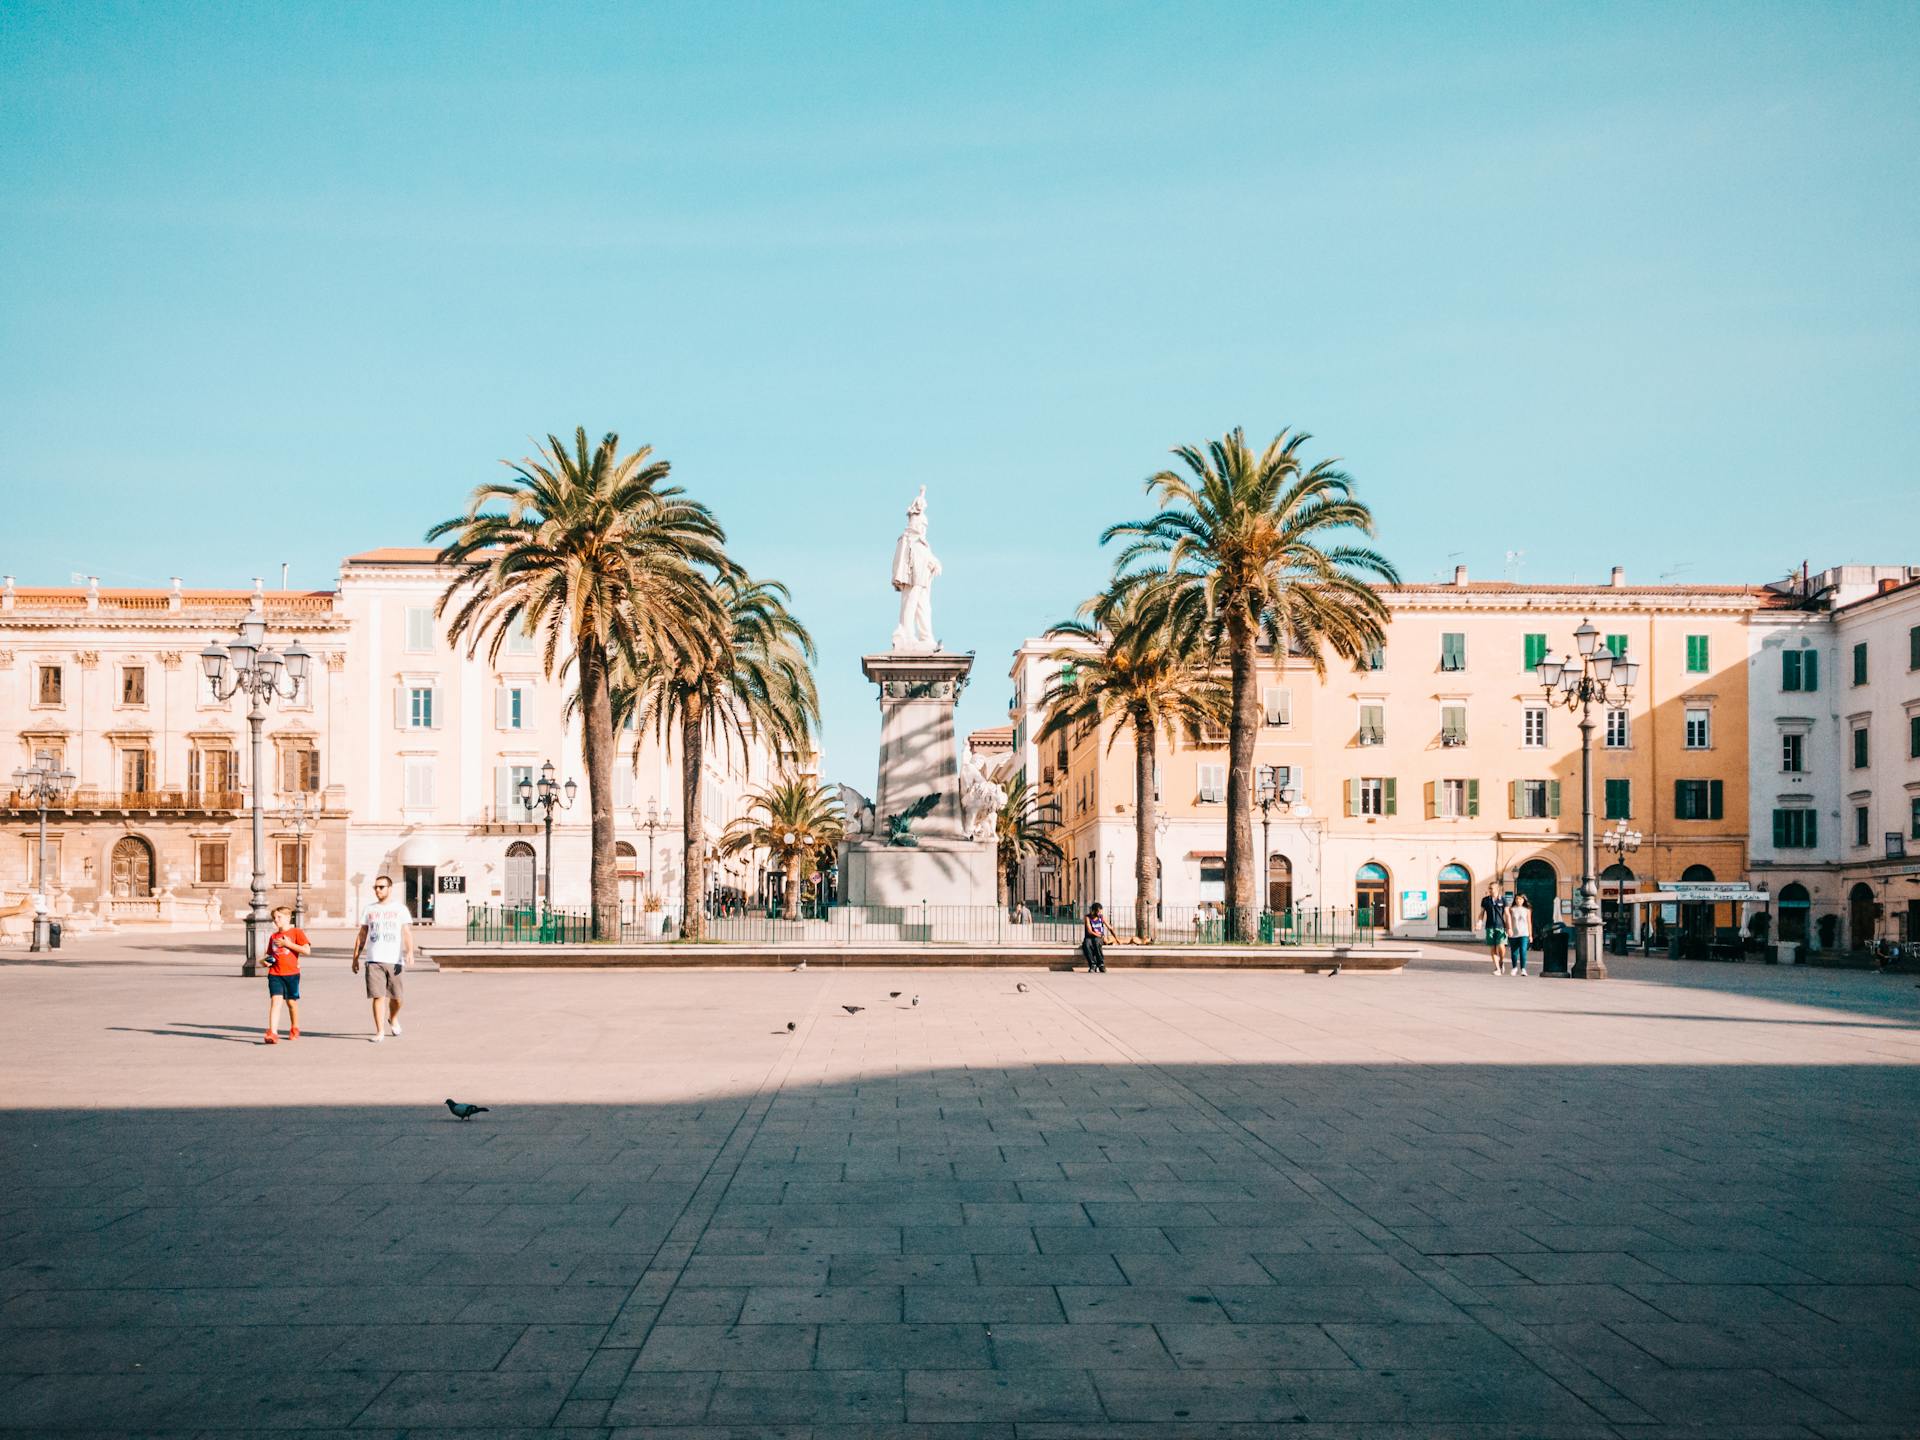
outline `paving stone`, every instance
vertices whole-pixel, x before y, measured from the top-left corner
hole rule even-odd
[[[899,1421],[905,1419],[901,1372],[894,1370],[819,1370],[808,1372],[747,1371],[722,1373],[708,1410],[709,1419],[726,1423],[806,1421],[828,1423]]]
[[[1022,1423],[1047,1420],[1100,1419],[1103,1413],[1099,1397],[1085,1371],[1070,1369],[1037,1368],[1014,1371],[915,1371],[906,1376],[906,1413],[911,1420],[930,1423],[970,1423],[980,1420],[1010,1420]]]
[[[936,1324],[832,1324],[820,1326],[816,1365],[822,1369],[887,1370],[988,1369],[993,1363],[987,1340],[987,1327],[983,1324],[940,1323]]]
[[[1319,1326],[1307,1324],[1162,1324],[1156,1327],[1167,1349],[1181,1369],[1190,1370],[1261,1370],[1353,1369],[1356,1361]]]
[[[1061,1323],[1066,1319],[1056,1289],[1048,1286],[941,1286],[937,1287],[907,1287],[904,1292],[904,1319],[914,1323]]]

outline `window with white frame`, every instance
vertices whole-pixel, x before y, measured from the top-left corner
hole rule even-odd
[[[1358,743],[1364,746],[1380,745],[1384,743],[1384,703],[1368,702],[1360,705],[1358,737]]]
[[[1527,780],[1519,782],[1517,814],[1521,818],[1545,818],[1549,816],[1549,804],[1552,782],[1544,780]]]
[[[35,671],[35,706],[58,707],[64,705],[64,674],[62,666],[54,664],[38,665]]]
[[[434,648],[434,617],[431,607],[408,607],[405,613],[405,648],[408,653],[431,653]]]
[[[431,808],[434,803],[434,766],[432,757],[418,756],[404,757],[404,803],[409,809]]]
[[[1704,707],[1687,707],[1684,712],[1684,746],[1688,749],[1705,749],[1711,746],[1711,711]]]
[[[1629,718],[1628,711],[1623,708],[1611,708],[1606,711],[1605,722],[1604,743],[1605,748],[1627,748],[1630,742]]]
[[[522,822],[531,819],[532,813],[520,800],[520,787],[522,782],[532,783],[535,772],[532,764],[503,763],[495,767],[495,819],[504,822]]]
[[[1547,711],[1542,707],[1528,707],[1523,710],[1523,746],[1527,748],[1544,748],[1547,742]]]
[[[1263,696],[1265,726],[1271,727],[1285,727],[1292,723],[1291,711],[1292,697],[1290,688],[1283,686],[1270,686],[1265,688]]]
[[[223,885],[227,883],[229,866],[228,843],[225,839],[203,839],[196,843],[197,883],[204,885]]]
[[[1797,731],[1788,731],[1781,735],[1782,773],[1799,774],[1805,772],[1805,734]]]
[[[1467,744],[1467,706],[1457,703],[1446,703],[1441,706],[1441,741],[1444,746],[1457,747]]]
[[[143,707],[147,705],[146,666],[138,664],[126,664],[120,670],[120,704],[125,707]]]
[[[1439,782],[1436,792],[1436,812],[1440,818],[1461,818],[1467,814],[1467,782],[1463,779],[1444,779]]]
[[[1362,777],[1357,782],[1357,812],[1364,816],[1379,816],[1384,814],[1385,796],[1385,781],[1383,777]]]
[[[525,687],[515,686],[502,686],[496,693],[496,724],[498,729],[516,731],[526,728],[527,716],[527,692]]]
[[[505,653],[511,655],[532,655],[535,651],[535,636],[522,624],[515,623],[509,625],[503,647]]]
[[[1200,803],[1223,803],[1226,778],[1226,766],[1219,764],[1202,764],[1197,767],[1198,777],[1198,798]]]
[[[436,724],[436,699],[435,688],[429,684],[410,684],[400,691],[400,723],[402,728],[413,729],[433,729]]]

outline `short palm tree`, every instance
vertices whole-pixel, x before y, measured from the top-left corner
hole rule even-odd
[[[819,703],[811,666],[814,652],[810,635],[788,609],[789,592],[783,585],[731,571],[720,574],[713,591],[722,622],[704,645],[616,675],[613,710],[620,723],[631,713],[637,723],[676,737],[681,767],[684,840],[682,934],[695,939],[703,929],[708,849],[704,827],[704,755],[708,744],[730,747],[756,735],[781,751],[798,756],[809,753],[819,717]]]
[[[464,514],[431,527],[426,538],[445,541],[438,560],[456,572],[436,606],[436,615],[450,614],[449,640],[466,640],[469,656],[485,645],[491,662],[511,632],[529,632],[539,641],[546,675],[572,673],[583,730],[591,819],[591,890],[593,938],[614,940],[619,933],[612,774],[614,751],[611,681],[614,664],[675,664],[699,649],[722,622],[709,576],[728,570],[722,530],[709,510],[666,482],[670,467],[645,446],[622,457],[617,435],[609,433],[592,450],[581,427],[570,450],[553,435],[538,455],[510,464],[511,477],[477,486]]]
[[[1047,714],[1039,733],[1042,740],[1076,726],[1096,727],[1117,720],[1107,742],[1110,750],[1124,728],[1131,732],[1135,750],[1135,931],[1138,938],[1152,939],[1154,914],[1157,744],[1161,733],[1182,733],[1196,739],[1201,726],[1222,724],[1227,713],[1227,692],[1213,672],[1199,630],[1143,603],[1148,598],[1144,587],[1117,581],[1108,591],[1082,605],[1078,619],[1052,627],[1048,637],[1069,642],[1050,657],[1060,667],[1042,702]]]
[[[1324,675],[1324,648],[1352,661],[1383,641],[1390,612],[1372,582],[1399,583],[1395,569],[1377,550],[1341,538],[1373,535],[1373,513],[1353,496],[1352,480],[1330,460],[1307,465],[1299,454],[1309,435],[1281,433],[1262,453],[1254,453],[1239,428],[1206,446],[1175,449],[1186,471],[1161,470],[1145,483],[1161,510],[1147,519],[1113,525],[1102,540],[1126,539],[1116,569],[1151,582],[1145,607],[1181,631],[1197,630],[1228,663],[1231,677],[1226,864],[1231,934],[1243,935],[1254,908],[1252,817],[1255,740],[1261,721],[1258,687],[1259,644],[1264,637],[1276,656],[1303,655]]]
[[[721,837],[720,848],[728,854],[763,848],[779,864],[785,877],[786,915],[795,916],[802,897],[802,878],[816,867],[818,856],[838,845],[844,835],[844,818],[837,792],[808,777],[784,775],[769,786],[748,796],[747,812],[730,823]]]
[[[1024,776],[1018,776],[1008,785],[1005,800],[996,819],[999,878],[999,901],[1003,910],[1010,905],[1020,870],[1025,860],[1039,858],[1061,859],[1064,852],[1051,833],[1059,821],[1059,811],[1054,803],[1032,787]]]

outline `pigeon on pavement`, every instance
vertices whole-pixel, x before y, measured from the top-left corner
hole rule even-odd
[[[1023,982],[1017,983],[1016,989],[1020,993],[1028,993],[1028,986]]]
[[[489,1107],[457,1102],[448,1097],[445,1102],[446,1106],[455,1117],[462,1121],[470,1120],[476,1113],[489,1113]]]
[[[786,1022],[786,1030],[789,1032],[794,1032],[796,1028],[796,1023],[792,1021]]]
[[[1329,977],[1336,976],[1341,972],[1341,965],[1337,963],[1328,973]]]
[[[915,995],[912,999],[912,1005],[917,1007],[920,1002],[919,996]]]
[[[866,1007],[855,1005],[843,1005],[841,1008],[850,1015],[854,1015],[862,1012]]]
[[[903,992],[897,991],[888,992],[890,998],[899,998]]]

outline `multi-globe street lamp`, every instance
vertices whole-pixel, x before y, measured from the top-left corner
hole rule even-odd
[[[1276,807],[1290,814],[1298,794],[1293,786],[1279,786],[1276,766],[1262,766],[1256,770],[1256,793],[1255,802],[1261,813],[1263,830],[1262,909],[1271,911],[1272,887],[1271,861],[1272,855],[1270,834],[1271,814]]]
[[[20,797],[38,808],[38,842],[31,951],[42,951],[49,948],[51,916],[46,853],[46,820],[49,807],[59,803],[75,783],[76,775],[60,767],[50,751],[37,751],[31,766],[13,771],[14,788]]]
[[[1644,838],[1638,830],[1629,828],[1624,819],[1618,821],[1600,838],[1599,845],[1613,855],[1616,864],[1624,864],[1624,855],[1639,850]],[[1624,902],[1625,876],[1616,878],[1618,890],[1619,930],[1624,944],[1627,931],[1626,915]]]
[[[299,791],[283,809],[283,822],[293,835],[295,851],[295,895],[292,913],[294,927],[301,927],[305,924],[303,890],[308,863],[307,834],[316,815],[308,809],[307,794]]]
[[[655,880],[655,839],[660,832],[673,828],[675,823],[670,806],[663,811],[656,796],[648,800],[644,819],[636,818],[637,827],[646,833],[648,841],[647,882],[647,893],[650,898],[656,893]]]
[[[243,974],[256,975],[272,925],[267,889],[264,797],[266,786],[264,727],[267,705],[276,699],[296,700],[306,680],[311,656],[296,638],[282,655],[265,645],[266,625],[258,596],[234,636],[224,647],[216,638],[201,653],[202,668],[214,698],[225,703],[239,693],[248,697],[252,768],[251,820],[252,844],[249,912],[245,922],[245,957]]]
[[[543,762],[537,783],[531,778],[521,779],[517,797],[522,807],[529,811],[537,804],[543,812],[545,833],[544,886],[544,903],[547,911],[552,911],[552,833],[555,809],[570,809],[577,795],[577,783],[570,778],[562,785],[557,782],[555,768],[550,760]]]
[[[1616,657],[1611,650],[1600,645],[1599,631],[1586,619],[1575,632],[1576,655],[1564,658],[1548,653],[1535,670],[1549,708],[1556,706],[1578,713],[1581,738],[1581,826],[1582,874],[1576,908],[1576,943],[1573,975],[1577,978],[1606,978],[1606,966],[1598,943],[1599,903],[1595,876],[1594,791],[1592,756],[1595,706],[1626,706],[1638,672],[1638,663]]]

